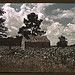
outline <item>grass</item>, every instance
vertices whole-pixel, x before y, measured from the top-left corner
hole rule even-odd
[[[47,48],[43,48],[39,49],[31,48],[25,50],[21,50],[20,47],[12,47],[11,51],[10,49],[9,51],[8,48],[4,49],[3,47],[1,48],[0,48],[2,52],[0,52],[0,53],[2,57],[0,57],[0,72],[75,72],[75,48],[73,47],[67,47],[63,48],[59,47],[60,48],[55,47]],[[12,53],[11,52],[15,51],[16,52]],[[1,49],[3,48],[3,50]]]

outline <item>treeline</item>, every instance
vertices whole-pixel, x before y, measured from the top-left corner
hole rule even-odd
[[[16,36],[16,38],[11,37],[5,38],[0,38],[0,46],[21,46],[22,36]]]

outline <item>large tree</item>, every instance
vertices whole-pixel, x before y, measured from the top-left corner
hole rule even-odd
[[[7,27],[5,27],[4,23],[5,21],[6,20],[1,17],[0,18],[0,38],[2,38],[7,37],[6,30],[7,32]],[[0,8],[0,16],[2,16],[5,12],[4,12],[2,8]]]
[[[40,19],[39,21],[38,16],[38,15],[33,12],[33,13],[28,14],[27,17],[29,19],[25,19],[24,17],[24,23],[26,26],[27,27],[23,26],[23,27],[19,29],[19,33],[20,33],[27,39],[31,39],[27,36],[30,34],[34,36],[36,36],[41,35],[45,33],[43,30],[42,32],[40,28],[41,22],[44,20]]]

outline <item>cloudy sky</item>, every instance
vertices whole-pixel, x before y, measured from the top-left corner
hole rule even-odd
[[[7,34],[8,32],[8,36],[16,37],[14,36],[18,35],[17,33],[19,28],[24,25],[23,22],[23,18],[28,18],[26,17],[27,15],[28,14],[32,12],[35,12],[37,15],[38,13],[39,19],[43,19],[43,21],[41,25],[41,29],[46,31],[46,35],[49,40],[50,40],[52,45],[54,45],[59,41],[58,37],[62,35],[65,35],[63,36],[67,37],[67,39],[69,42],[69,44],[75,44],[75,4],[73,3],[0,3],[0,7],[2,7],[6,12],[2,17],[6,19],[5,25],[8,29]]]

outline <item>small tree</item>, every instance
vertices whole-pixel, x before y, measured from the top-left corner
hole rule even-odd
[[[60,40],[57,44],[58,47],[67,47],[68,42],[67,42],[65,37],[63,36],[59,37]]]
[[[6,28],[4,24],[5,20],[6,19],[0,18],[0,38],[7,37],[6,30],[7,32],[7,26]],[[2,16],[5,12],[4,13],[3,9],[0,8],[0,15]]]

